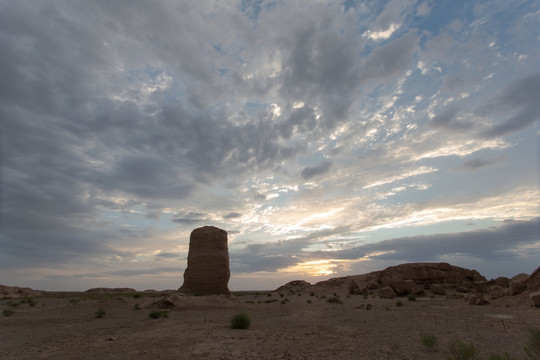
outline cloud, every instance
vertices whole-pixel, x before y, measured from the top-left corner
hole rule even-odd
[[[378,47],[367,56],[362,67],[362,73],[360,77],[361,81],[373,80],[378,81],[384,81],[404,73],[409,66],[413,61],[414,50],[416,49],[419,38],[416,30],[411,30],[402,36],[387,43],[382,46]]]
[[[502,157],[492,159],[488,160],[487,159],[475,158],[464,163],[455,168],[456,170],[461,171],[467,172],[474,171],[480,168],[487,167],[496,163],[502,160],[504,158]]]
[[[427,235],[392,239],[364,245],[345,250],[326,252],[317,252],[312,254],[313,258],[350,259],[358,259],[362,258],[392,260],[398,262],[435,261],[445,256],[458,255],[463,255],[490,261],[509,260],[517,256],[520,247],[526,247],[538,245],[538,234],[540,230],[540,217],[527,221],[512,221],[494,228],[454,233]]]
[[[540,73],[535,73],[522,78],[509,85],[485,107],[480,111],[489,116],[497,116],[501,113],[511,113],[510,117],[486,130],[482,131],[479,135],[484,138],[491,138],[498,137],[514,133],[532,124],[540,118],[540,104],[538,100],[540,93]]]
[[[332,166],[332,162],[330,161],[325,161],[320,164],[312,167],[307,167],[302,170],[301,174],[304,180],[308,180],[314,177],[328,172]]]

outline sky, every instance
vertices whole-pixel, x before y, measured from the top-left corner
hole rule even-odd
[[[84,290],[94,287],[131,287],[137,289],[176,289],[182,285],[191,230],[204,225],[218,226],[228,232],[232,290],[274,289],[291,280],[302,279],[313,283],[334,277],[365,273],[408,262],[446,262],[478,271],[488,278],[532,272],[540,263],[540,2],[531,0],[439,1],[428,0],[342,1],[199,0],[195,1],[55,1],[0,0],[0,284],[51,290]]]

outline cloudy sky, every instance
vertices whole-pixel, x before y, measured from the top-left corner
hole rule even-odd
[[[182,284],[191,229],[210,224],[228,230],[232,274],[230,289],[271,289],[296,278],[314,282],[333,277],[367,272],[406,262],[441,261],[479,270],[487,278],[533,271],[540,263],[539,121],[540,117],[540,3],[532,0],[438,1],[429,0],[343,1],[200,0],[196,1],[19,1],[0,0],[0,216],[0,283],[50,290],[83,290],[98,286],[127,286],[139,289],[176,289]]]

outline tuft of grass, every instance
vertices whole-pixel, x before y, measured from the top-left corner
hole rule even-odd
[[[435,351],[437,346],[439,342],[437,337],[433,334],[429,334],[421,333],[420,336],[421,343],[430,351]]]
[[[448,344],[448,348],[450,352],[450,357],[448,357],[448,360],[474,360],[479,359],[479,350],[474,344],[470,343],[466,343],[458,339],[452,341]]]
[[[233,329],[248,329],[250,325],[251,321],[250,317],[244,312],[243,311],[236,314],[232,317],[230,321],[231,327]]]
[[[396,301],[395,305],[398,307],[399,307],[403,306],[403,302],[401,300],[397,300],[399,301]]]
[[[526,345],[524,348],[524,350],[528,358],[537,360],[540,359],[540,329],[536,328],[530,328],[529,331],[529,337]]]
[[[95,312],[95,316],[98,318],[102,318],[106,315],[106,311],[102,308],[101,308]]]
[[[414,294],[409,294],[407,297],[409,301],[416,301],[416,295]]]
[[[15,311],[11,309],[6,309],[2,311],[2,315],[8,317],[6,316],[11,316],[15,314]]]
[[[342,300],[337,297],[333,296],[335,297],[331,297],[327,299],[327,303],[342,304],[343,304]]]
[[[496,353],[491,353],[487,358],[487,360],[512,360],[515,358],[512,358],[510,354],[507,352],[503,352],[502,354]]]

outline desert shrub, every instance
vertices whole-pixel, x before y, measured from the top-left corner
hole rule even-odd
[[[239,312],[232,317],[230,322],[231,324],[231,328],[236,329],[248,329],[250,325],[251,321],[250,317],[244,312]]]
[[[416,295],[414,294],[409,294],[407,297],[409,301],[416,301]]]
[[[279,293],[279,295],[282,299],[284,296],[284,294],[283,293]]]
[[[337,297],[331,297],[327,299],[327,301],[328,303],[343,304],[342,300]]]
[[[76,305],[79,301],[79,299],[71,299],[70,302],[72,305]]]
[[[527,344],[524,348],[525,353],[527,354],[528,358],[533,359],[540,359],[540,329],[536,328],[530,328],[529,331],[529,336]]]
[[[134,310],[141,310],[140,306],[137,302],[134,306]]]
[[[396,301],[395,305],[398,307],[399,307],[403,306],[403,302],[401,300],[397,300],[399,301]]]
[[[140,293],[135,293],[134,295],[133,293],[133,298],[137,299],[142,297],[142,294]]]
[[[19,306],[20,304],[19,302],[12,299],[8,301],[7,304],[8,306],[15,307]]]
[[[164,314],[160,311],[153,311],[149,313],[149,317],[153,319],[157,319],[161,317]]]
[[[313,303],[312,302],[309,298],[306,302],[309,304]]]
[[[497,353],[491,353],[487,358],[487,360],[514,360],[508,352],[505,352],[501,354]]]
[[[315,294],[316,293],[312,292],[311,291],[310,296],[315,296]]]
[[[106,311],[102,308],[101,308],[95,312],[95,316],[98,318],[102,318],[106,315]]]
[[[2,311],[3,316],[11,316],[15,314],[15,311],[11,309],[6,309]]]
[[[473,360],[478,359],[478,353],[479,353],[478,349],[474,344],[470,343],[466,343],[460,340],[454,340],[449,343],[448,348],[450,352],[450,357],[447,358],[450,360]]]
[[[421,333],[420,336],[421,343],[429,350],[432,351],[436,350],[436,348],[438,344],[438,339],[435,335],[431,334],[427,334]]]

